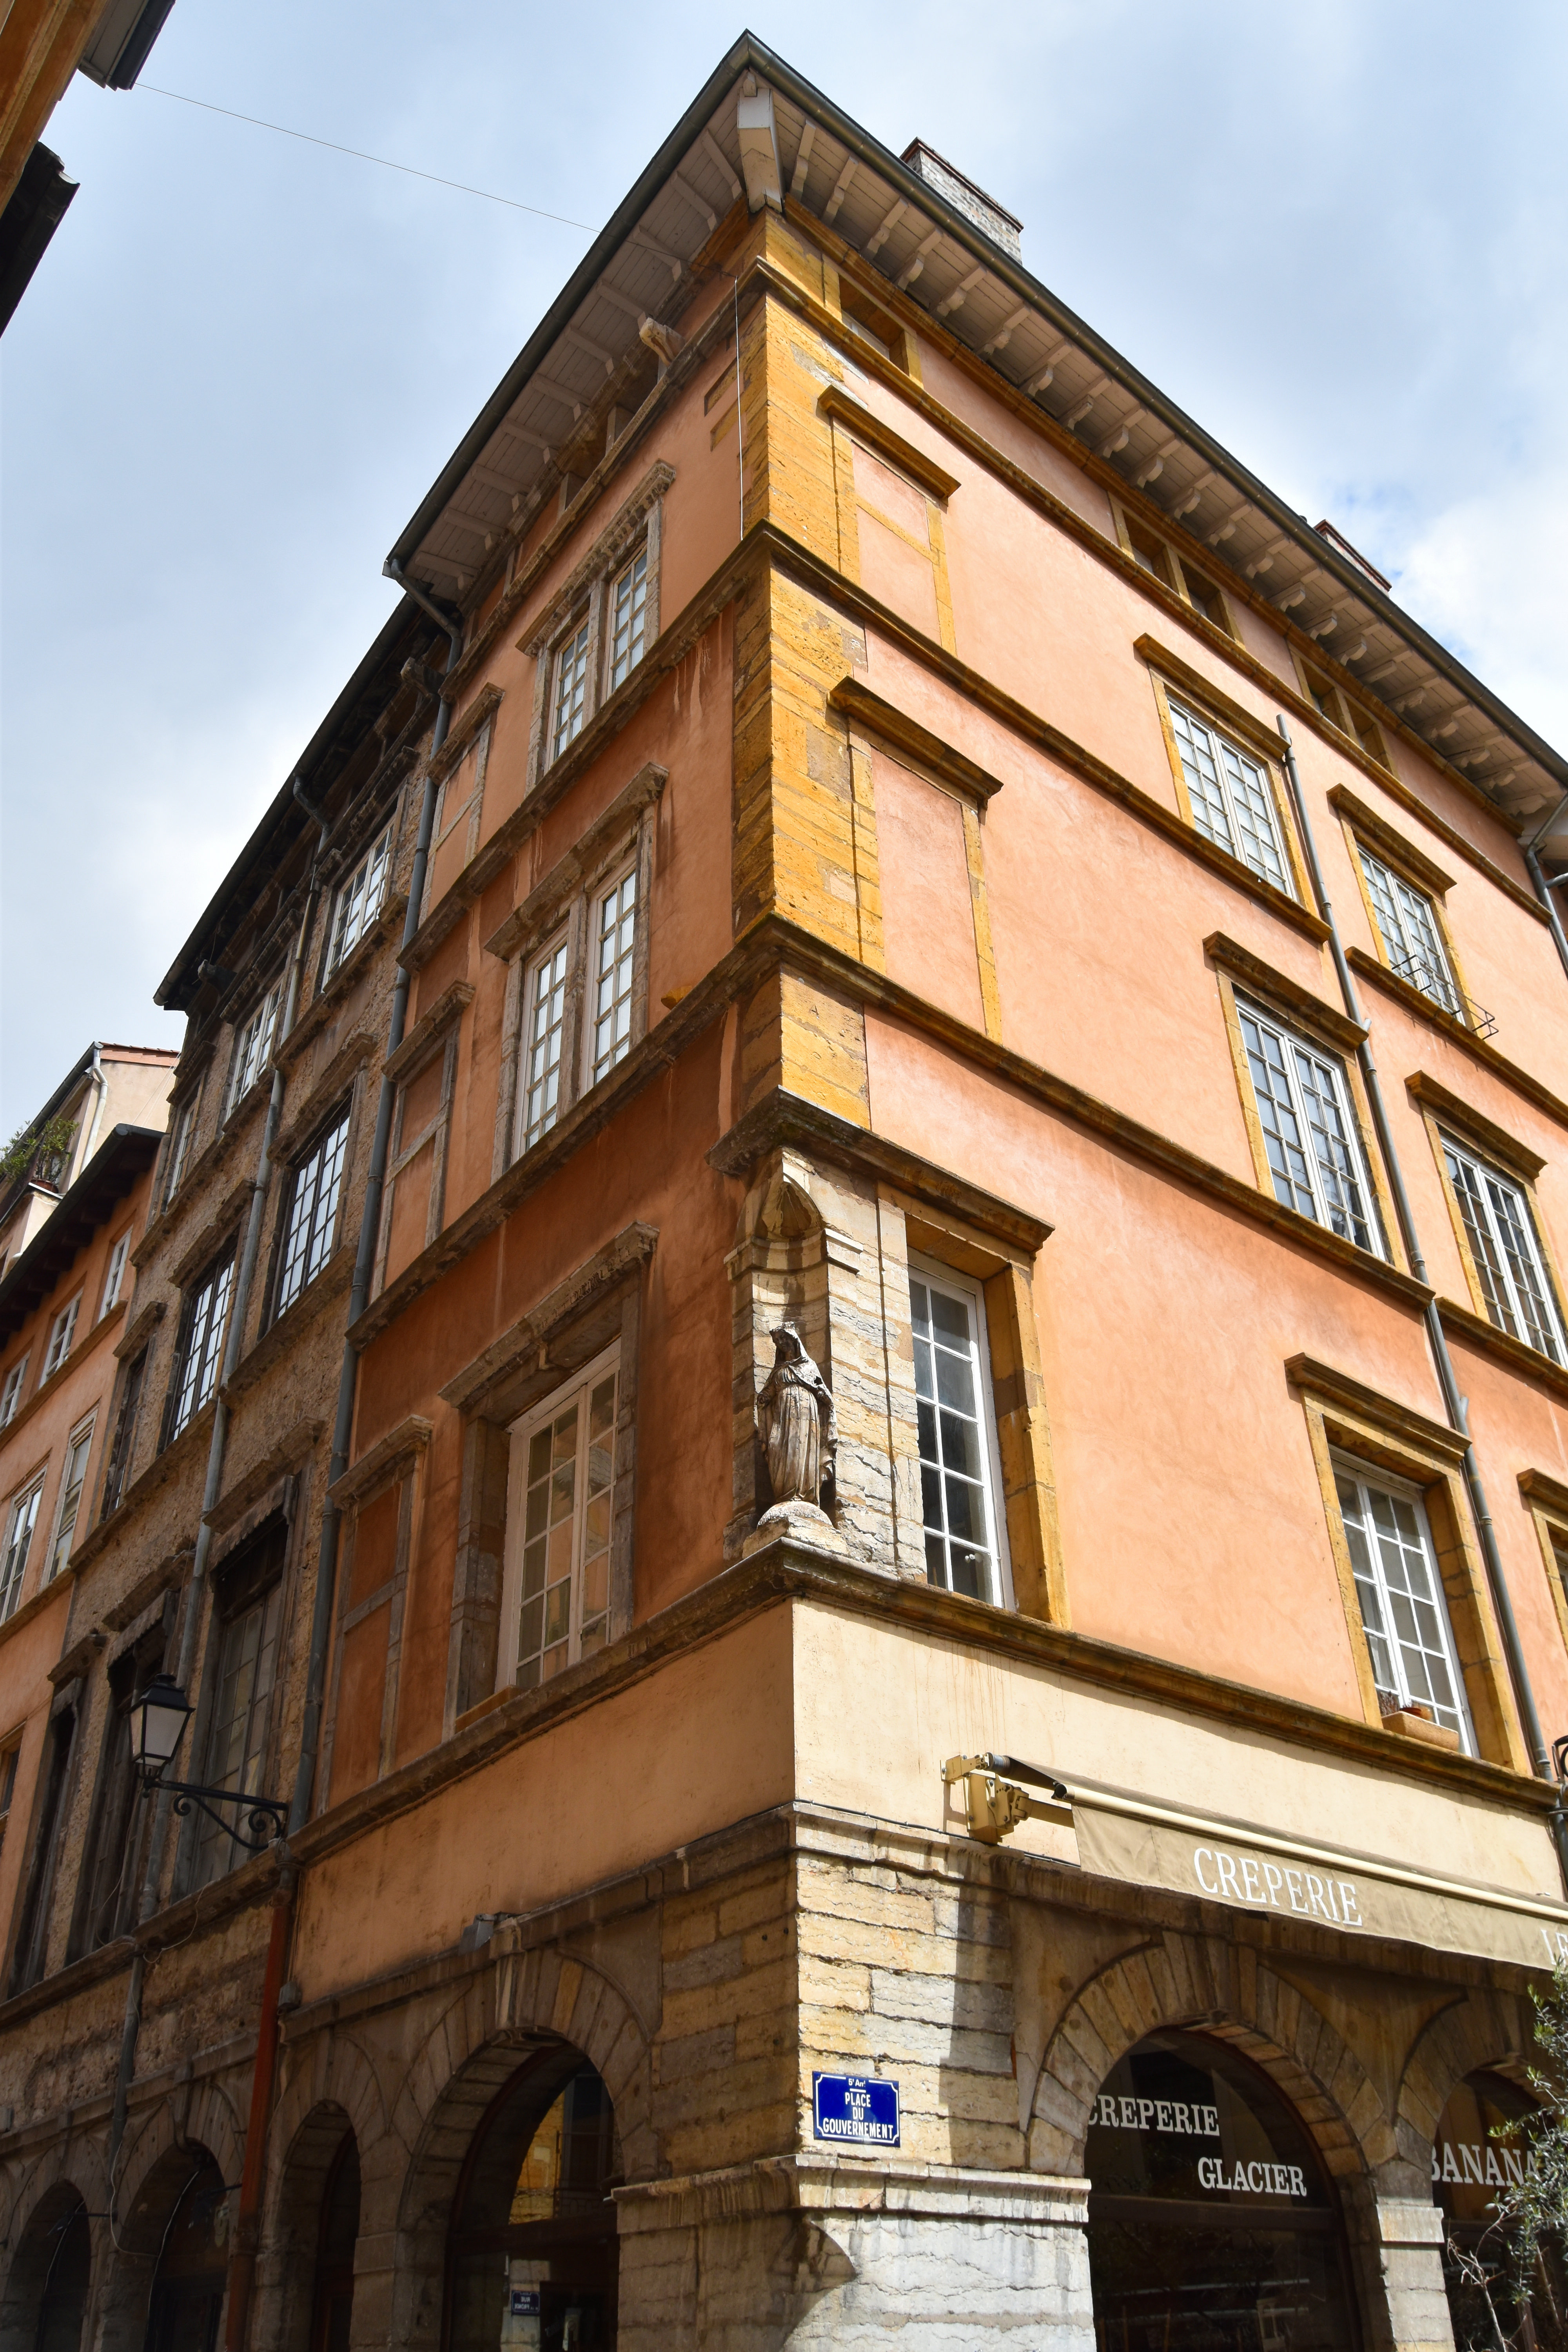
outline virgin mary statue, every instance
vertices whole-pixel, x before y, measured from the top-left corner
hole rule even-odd
[[[758,1413],[773,1500],[760,1520],[748,1547],[795,1526],[810,1540],[840,1548],[840,1539],[821,1506],[822,1488],[833,1470],[837,1445],[837,1425],[833,1400],[821,1372],[806,1350],[797,1327],[787,1322],[771,1332],[776,1358],[758,1398]]]

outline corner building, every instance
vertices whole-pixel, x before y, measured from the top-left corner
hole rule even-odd
[[[85,1748],[55,1875],[55,1940],[0,2011],[11,2251],[0,2328],[117,2347],[195,2324],[267,2347],[957,2347],[1005,2328],[1033,2347],[1449,2347],[1469,2320],[1447,2243],[1481,2234],[1499,2118],[1524,2111],[1531,1985],[1568,1946],[1550,1742],[1568,1723],[1567,951],[1552,898],[1568,768],[1402,610],[1343,539],[1295,515],[1024,270],[1017,223],[918,142],[900,162],[748,37],[660,148],[404,532],[387,566],[405,597],[164,984],[191,1018],[135,1298],[149,1353],[132,1484],[72,1555]],[[68,1909],[94,1846],[92,1726],[126,1737],[144,1665],[101,1685],[145,1612],[195,1710],[181,1769],[289,1806],[288,1841],[256,1851],[141,1799],[136,1898],[92,1944]],[[79,2208],[70,2316],[46,2248]]]

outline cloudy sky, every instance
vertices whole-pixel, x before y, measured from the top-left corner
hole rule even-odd
[[[699,0],[564,9],[515,0],[178,0],[143,81],[479,186],[590,226],[542,220],[139,90],[110,95],[78,79],[47,133],[81,189],[0,348],[3,409],[4,909],[0,1138],[28,1118],[89,1039],[177,1044],[151,993],[259,813],[392,605],[381,560],[460,435],[604,219],[742,26],[739,13]],[[1394,582],[1399,598],[1552,741],[1568,747],[1563,549],[1568,539],[1563,107],[1568,13],[1552,0],[1517,0],[1496,16],[1444,0],[1323,0],[1308,11],[1226,0],[994,0],[986,7],[768,0],[752,26],[896,152],[919,133],[1023,217],[1026,264],[1299,509],[1332,518]]]

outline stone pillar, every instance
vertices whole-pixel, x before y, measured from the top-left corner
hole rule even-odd
[[[897,2340],[900,2352],[972,2352],[974,2344],[1004,2336],[1029,2352],[1095,2352],[1086,2231],[1088,2183],[1081,2179],[835,2154],[781,2156],[720,2171],[617,2189],[620,2239],[619,2352],[859,2352]]]
[[[1428,2199],[1373,2196],[1347,2202],[1347,2217],[1358,2281],[1364,2337],[1369,2352],[1453,2352],[1454,2339],[1441,2260],[1445,2226],[1443,2212]]]

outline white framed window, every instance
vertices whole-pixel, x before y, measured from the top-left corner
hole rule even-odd
[[[612,691],[622,684],[640,660],[644,652],[647,612],[648,550],[646,539],[637,552],[613,581],[611,594],[608,685]]]
[[[282,982],[276,983],[251,1013],[236,1034],[225,1117],[230,1116],[263,1072],[270,1056],[282,998]]]
[[[607,1638],[619,1350],[614,1347],[512,1426],[509,1485],[507,1559],[497,1686],[535,1687],[604,1645]]]
[[[1498,1328],[1532,1347],[1560,1364],[1568,1360],[1562,1314],[1543,1257],[1528,1198],[1521,1188],[1446,1134],[1442,1138],[1447,1170],[1459,1208],[1488,1317]]]
[[[1474,1731],[1425,1504],[1417,1488],[1345,1455],[1334,1455],[1336,1491],[1378,1696],[1384,1713],[1413,1706],[1426,1710],[1437,1723],[1458,1733],[1466,1753],[1476,1753]]]
[[[1238,998],[1237,1011],[1276,1198],[1364,1249],[1383,1255],[1373,1212],[1371,1188],[1350,1103],[1348,1085],[1343,1067],[1317,1046]]]
[[[18,1359],[7,1370],[0,1386],[0,1428],[5,1426],[14,1417],[19,1405],[30,1360],[30,1351]]]
[[[281,1245],[275,1315],[281,1315],[321,1270],[331,1255],[334,1240],[351,1110],[347,1104],[294,1174]]]
[[[586,614],[558,648],[554,657],[551,725],[551,761],[557,759],[581,731],[587,717],[590,620]]]
[[[233,1260],[228,1258],[210,1270],[185,1297],[168,1404],[164,1444],[173,1442],[210,1399],[216,1387],[232,1282]]]
[[[526,1012],[519,1112],[518,1150],[524,1150],[556,1123],[562,1108],[562,1087],[567,1011],[568,937],[564,931],[535,958],[525,974]]]
[[[6,1527],[4,1555],[0,1555],[0,1622],[5,1622],[14,1613],[19,1600],[33,1534],[37,1522],[44,1481],[41,1474],[11,1503]]]
[[[58,1369],[70,1352],[83,1295],[79,1292],[58,1312],[51,1324],[39,1381],[47,1381]]]
[[[98,1319],[101,1320],[118,1304],[132,1239],[131,1228],[127,1228],[112,1244],[107,1265]]]
[[[325,977],[331,977],[368,931],[379,914],[384,898],[390,866],[393,827],[390,820],[362,856],[336,895]]]
[[[1465,1011],[1431,899],[1357,841],[1357,851],[1391,970],[1458,1019],[1465,1019]]]
[[[1285,855],[1270,779],[1265,764],[1194,714],[1172,696],[1166,701],[1195,830],[1242,861],[1259,877],[1292,898],[1297,896]]]
[[[55,1529],[45,1570],[45,1581],[52,1580],[68,1563],[87,1474],[96,1418],[90,1414],[68,1437],[61,1479],[60,1496],[57,1508]]]
[[[588,1070],[589,1084],[595,1083],[626,1055],[632,1041],[637,920],[637,867],[633,865],[595,898],[593,927],[594,991]]]
[[[910,1255],[910,1276],[923,1523],[928,1580],[932,1585],[1002,1606],[1013,1605],[984,1300],[981,1287],[948,1267]]]
[[[165,1206],[174,1200],[189,1165],[199,1114],[202,1088],[199,1083],[174,1111],[169,1137],[163,1197]]]

